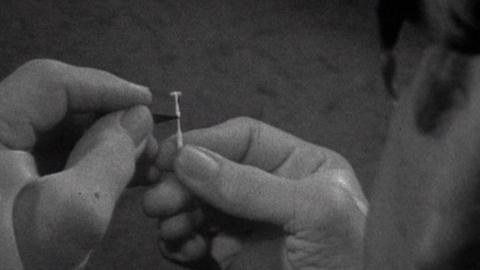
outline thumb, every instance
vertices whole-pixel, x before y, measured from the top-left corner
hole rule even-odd
[[[215,207],[227,213],[238,217],[275,224],[281,226],[286,224],[294,217],[295,201],[295,182],[276,176],[252,166],[238,164],[204,148],[187,145],[181,149],[174,163],[175,171],[180,180],[195,194]]]
[[[66,169],[59,173],[43,176],[40,180],[24,188],[17,198],[15,212],[16,230],[20,232],[18,242],[26,268],[45,269],[70,269],[84,258],[100,241],[108,226],[117,200],[134,173],[135,161],[144,147],[146,139],[152,130],[152,120],[148,109],[143,106],[137,106],[125,111],[111,113],[99,119],[86,133],[76,145],[67,162]]]
[[[80,185],[90,185],[101,189],[105,195],[112,194],[115,198],[121,193],[132,177],[135,169],[135,161],[138,159],[145,148],[148,136],[152,133],[153,123],[151,115],[147,107],[143,106],[137,106],[128,110],[109,114],[105,116],[96,122],[79,141],[73,150],[67,162],[66,167],[72,171]]]

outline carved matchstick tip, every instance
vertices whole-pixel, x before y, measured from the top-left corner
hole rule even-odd
[[[182,95],[182,92],[178,91],[172,91],[174,92],[170,92],[170,96],[176,96],[177,97]]]

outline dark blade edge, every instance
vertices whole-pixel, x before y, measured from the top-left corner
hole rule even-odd
[[[157,114],[152,114],[154,123],[161,123],[166,122],[177,119],[177,116],[173,115]]]

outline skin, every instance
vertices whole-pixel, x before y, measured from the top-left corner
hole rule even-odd
[[[428,50],[412,87],[402,95],[392,119],[389,138],[372,198],[366,229],[363,264],[359,263],[362,245],[349,241],[347,235],[355,235],[355,229],[364,228],[360,215],[353,214],[363,208],[353,202],[363,197],[354,177],[347,177],[350,188],[332,200],[329,195],[338,193],[336,189],[345,177],[330,173],[339,168],[343,175],[352,170],[343,159],[332,158],[331,151],[309,144],[257,121],[246,119],[231,120],[219,126],[186,133],[188,146],[176,152],[171,139],[163,143],[156,163],[167,172],[158,185],[146,194],[144,203],[145,211],[152,216],[160,217],[159,232],[160,249],[169,258],[182,263],[195,261],[209,253],[220,263],[222,269],[377,269],[381,270],[412,269],[478,269],[479,237],[478,198],[479,130],[480,93],[478,89],[480,74],[480,58],[456,52],[447,47],[433,47]],[[249,228],[245,234],[230,233],[231,227],[221,227],[225,222],[219,217],[218,212],[234,216],[243,228]],[[199,213],[208,213],[213,206],[217,218],[213,220],[198,218]],[[288,223],[296,224],[306,222],[308,234],[301,230],[292,230]],[[206,164],[218,163],[220,170],[212,174],[208,173]],[[216,227],[216,234],[206,234],[203,229],[206,223]],[[321,163],[316,174],[305,160]],[[309,235],[299,245],[292,245],[300,235]],[[341,233],[334,229],[350,227]],[[331,257],[343,256],[338,262]],[[350,243],[349,248],[338,243]],[[265,231],[273,232],[265,238]],[[316,205],[313,210],[305,205]],[[251,225],[259,222],[264,226]],[[295,188],[288,188],[292,182]],[[270,262],[282,262],[276,265]]]
[[[480,24],[478,13],[480,10],[480,5],[478,1],[470,0],[438,0],[434,1],[424,1],[424,19],[429,29],[430,34],[438,44],[444,44],[458,51],[468,53],[479,53],[480,35],[479,36]]]
[[[186,146],[178,151],[175,138],[166,139],[158,148],[151,136],[152,118],[146,106],[152,98],[148,90],[101,71],[75,67],[51,60],[35,60],[21,67],[0,84],[0,208],[0,245],[4,248],[0,258],[5,269],[71,269],[82,265],[105,233],[117,199],[134,174],[135,163],[143,153],[156,161],[149,180],[157,183],[145,193],[143,204],[146,214],[159,219],[159,247],[165,256],[178,263],[196,266],[214,259],[221,269],[443,269],[477,269],[476,262],[468,259],[477,256],[478,221],[478,141],[480,93],[478,89],[480,74],[479,58],[453,52],[437,46],[428,52],[412,89],[402,96],[392,121],[390,136],[373,196],[370,210],[352,169],[345,159],[331,150],[311,144],[258,121],[245,118],[234,119],[214,127],[184,133]],[[44,141],[43,135],[55,136],[56,128],[73,113],[103,112],[104,116],[94,121],[78,140],[61,170],[47,174],[39,174],[33,150]],[[155,177],[159,169],[163,172],[162,177]]]
[[[478,150],[480,126],[479,116],[480,106],[480,58],[457,53],[441,47],[435,47],[428,51],[412,88],[401,97],[398,108],[392,119],[389,139],[380,169],[379,177],[372,196],[370,213],[367,224],[366,241],[365,269],[391,270],[396,269],[426,269],[478,269],[478,235],[478,179],[480,155]]]
[[[352,169],[346,160],[338,154],[328,149],[311,144],[263,123],[247,118],[237,118],[214,127],[184,133],[185,147],[177,151],[174,137],[162,142],[156,164],[164,172],[157,185],[146,192],[143,203],[146,214],[160,219],[158,232],[160,248],[165,256],[179,263],[196,265],[203,257],[212,255],[222,269],[358,269],[361,263],[364,224],[368,205]]]
[[[167,257],[182,263],[195,262],[211,252],[222,268],[241,269],[260,267],[276,269],[356,269],[360,265],[364,223],[368,206],[352,169],[344,158],[330,150],[313,145],[255,120],[240,118],[209,129],[193,131],[184,135],[187,146],[177,153],[175,138],[165,141],[157,154],[158,147],[151,135],[152,119],[146,106],[152,97],[146,88],[127,82],[103,71],[71,66],[54,60],[34,60],[24,65],[0,83],[0,141],[1,195],[0,244],[3,248],[0,258],[4,269],[75,269],[83,266],[107,229],[116,201],[134,174],[135,162],[142,158],[147,161],[156,158],[155,167],[144,169],[148,174],[147,180],[159,182],[145,194],[144,207],[147,214],[161,218],[159,235],[161,247]],[[73,116],[94,112],[104,116],[77,123],[81,133],[70,152],[59,138],[65,133],[65,122],[76,128]],[[44,166],[52,158],[65,157],[59,169],[45,173]],[[199,176],[209,172],[200,166],[214,162],[220,171],[206,176],[202,185],[198,185]],[[66,156],[58,155],[57,149],[67,150]],[[158,169],[168,172],[158,179]]]
[[[144,106],[151,102],[151,94],[147,88],[130,83],[104,71],[72,66],[54,60],[34,60],[22,66],[0,83],[0,191],[0,205],[2,216],[0,224],[0,245],[3,251],[0,255],[3,269],[72,269],[84,262],[95,245],[99,243],[109,223],[116,201],[134,174],[135,162],[145,153],[156,153],[156,146],[151,136],[152,128],[152,119],[148,109]],[[59,170],[48,174],[39,174],[34,150],[46,140],[53,146],[61,143],[54,139],[63,131],[56,128],[63,120],[80,113],[95,113],[105,114],[100,118],[94,120],[76,143]]]
[[[187,146],[176,152],[173,138],[162,143],[157,165],[167,172],[157,185],[145,194],[144,207],[148,215],[160,218],[159,229],[160,248],[164,255],[180,263],[195,262],[210,253],[220,263],[221,269],[348,269],[384,270],[476,269],[480,266],[476,260],[479,254],[478,181],[480,156],[478,151],[480,124],[478,117],[480,109],[480,58],[456,52],[444,47],[433,47],[428,50],[412,87],[402,95],[392,119],[389,137],[372,198],[366,227],[364,257],[362,251],[364,220],[361,210],[366,204],[352,170],[346,161],[332,151],[313,145],[254,120],[246,119],[232,120],[215,127],[190,132],[185,135]],[[201,218],[213,210],[217,219]],[[205,226],[215,226],[215,233],[205,233]],[[235,224],[248,230],[232,233]],[[209,172],[208,167],[218,167],[218,172]],[[231,216],[235,217],[235,221],[225,222]],[[226,214],[223,219],[218,213]]]
[[[377,7],[377,16],[382,54],[381,53],[382,73],[386,88],[390,96],[397,101],[399,94],[395,88],[395,74],[396,70],[395,47],[398,41],[401,29],[405,21],[409,21],[424,26],[425,34],[429,36],[433,44],[442,44],[456,51],[469,54],[476,54],[480,52],[480,19],[478,15],[480,11],[480,4],[474,0],[379,0]]]
[[[371,209],[367,224],[365,264],[364,269],[478,269],[480,265],[477,260],[480,249],[478,242],[478,166],[479,162],[478,145],[480,99],[478,83],[480,66],[478,54],[480,46],[479,2],[470,0],[437,0],[433,1],[416,1],[422,8],[422,16],[432,40],[438,46],[428,51],[411,89],[401,95],[397,108],[392,118],[390,134],[371,201]],[[382,1],[388,9],[390,1]],[[389,29],[399,29],[394,23]]]

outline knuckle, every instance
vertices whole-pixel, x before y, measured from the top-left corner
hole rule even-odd
[[[342,155],[336,152],[334,152],[334,155],[336,159],[340,162],[344,164],[349,164],[348,160]]]
[[[257,128],[263,124],[262,122],[256,119],[250,117],[244,116],[240,116],[227,121],[227,123],[231,123],[233,125],[246,126],[244,127],[251,128]]]
[[[319,168],[326,160],[326,156],[325,151],[323,151],[317,147],[314,147],[308,146],[306,147],[297,147],[297,151],[299,155],[303,156],[306,160],[304,161],[310,161],[313,163],[318,165]]]
[[[329,161],[329,168],[332,169],[341,171],[345,171],[345,172],[353,170],[350,165],[350,164],[346,158],[342,155],[336,152],[329,149],[323,148],[323,149],[319,150],[324,152],[326,157]]]
[[[249,130],[250,137],[250,141],[253,142],[259,141],[261,137],[262,131],[266,126],[263,122],[259,121],[259,120],[248,117],[243,116],[233,119],[232,122],[234,121],[234,123],[245,128]]]
[[[318,201],[322,201],[326,207],[316,209],[331,217],[340,217],[351,210],[354,205],[352,198],[353,195],[350,187],[351,185],[351,173],[346,170],[338,170],[327,170],[322,172],[321,178],[320,182],[316,177],[309,179],[312,181],[306,181],[301,183],[300,194],[304,199],[299,201],[305,201],[309,203]]]
[[[63,79],[63,77],[68,71],[65,70],[70,66],[57,60],[49,59],[35,59],[29,61],[17,69],[16,73],[20,74],[23,77],[27,80],[35,83],[47,89],[51,89],[55,90],[57,87],[49,87],[53,84],[55,84],[58,79]]]
[[[356,191],[355,184],[356,179],[354,174],[350,170],[344,169],[339,169],[335,170],[330,170],[330,180],[333,182],[330,186],[330,190],[329,195],[331,204],[335,210],[340,213],[349,214],[356,211],[358,207],[356,201],[360,201],[358,191]]]
[[[352,187],[355,183],[356,179],[354,172],[348,169],[332,169],[334,170],[330,170],[330,173],[332,181],[334,181],[335,185],[349,192],[352,192]]]
[[[243,131],[247,131],[249,136],[249,142],[259,142],[262,137],[262,135],[264,135],[265,130],[271,128],[271,127],[264,123],[256,119],[244,116],[241,116],[227,121],[224,126],[225,127],[233,127],[237,129],[238,130],[239,129]]]
[[[352,202],[350,193],[342,187],[337,185],[332,187],[330,190],[330,198],[331,204],[333,207],[334,212],[340,213],[344,213],[345,210],[350,208],[352,206]]]
[[[33,59],[24,64],[22,67],[23,68],[35,73],[46,74],[56,74],[60,72],[61,70],[65,68],[66,64],[63,63],[59,61],[51,59]]]

